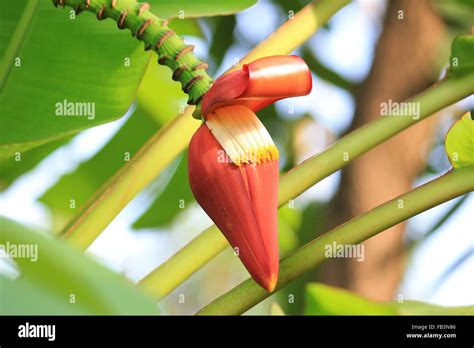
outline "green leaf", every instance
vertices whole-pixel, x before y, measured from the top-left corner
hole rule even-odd
[[[71,137],[67,137],[56,141],[39,146],[28,151],[16,153],[11,157],[0,159],[0,191],[1,191],[9,187],[17,178],[30,171],[46,157],[57,149],[71,140]]]
[[[233,34],[236,24],[235,15],[230,17],[217,17],[211,18],[207,21],[214,25],[213,36],[211,45],[209,49],[209,52],[213,59],[214,65],[215,70],[220,66],[225,55],[228,50],[233,43],[234,39]]]
[[[397,314],[391,305],[381,304],[367,300],[348,291],[316,283],[307,284],[306,291],[306,303],[305,314],[308,315],[393,315]]]
[[[451,74],[456,75],[463,74],[469,71],[474,71],[474,35],[460,35],[455,38],[452,44],[451,50],[450,67],[449,69]]]
[[[40,201],[46,204],[53,212],[58,220],[58,225],[61,225],[74,216],[86,202],[99,188],[110,177],[131,158],[136,154],[138,149],[144,144],[149,137],[157,131],[159,124],[145,113],[137,109],[130,117],[112,139],[94,156],[90,159],[84,162],[74,171],[64,176],[40,198]],[[74,208],[71,208],[71,200],[74,200]]]
[[[93,194],[124,164],[125,154],[129,153],[130,157],[166,122],[177,115],[179,111],[186,104],[187,96],[182,92],[180,84],[171,79],[171,72],[167,67],[161,66],[153,62],[149,65],[137,94],[137,101],[138,107],[116,135],[94,157],[83,163],[73,172],[62,177],[59,182],[49,189],[40,200],[52,210],[57,223],[57,228],[62,227],[68,220],[73,217]],[[68,208],[71,199],[75,199],[75,209]]]
[[[417,301],[389,302],[380,303],[369,300],[349,291],[333,287],[318,283],[309,283],[306,289],[306,303],[305,314],[310,315],[472,315],[474,312],[474,306],[454,307],[445,307]]]
[[[170,20],[168,27],[181,36],[186,35],[193,36],[205,39],[204,34],[197,20],[195,19],[176,19]]]
[[[435,0],[432,4],[436,7],[436,11],[441,15],[449,30],[455,30],[460,33],[464,33],[467,31],[469,31],[472,25],[472,13],[474,10],[474,3],[470,0],[453,0],[449,1],[443,0]]]
[[[296,13],[301,10],[304,6],[308,4],[308,1],[304,0],[275,0],[271,2],[273,2],[280,7],[283,11],[285,16],[289,15],[289,11],[293,11],[293,13]]]
[[[87,307],[81,304],[72,305],[51,291],[47,291],[42,287],[35,284],[31,284],[27,281],[20,279],[13,281],[0,275],[0,295],[2,299],[0,303],[0,313],[3,315],[36,315],[53,314],[60,315],[75,314],[82,315],[93,314],[95,311],[90,311]]]
[[[125,114],[133,99],[148,62],[150,55],[143,52],[143,44],[131,39],[117,28],[113,21],[99,22],[92,13],[86,12],[72,20],[71,11],[55,9],[50,1],[19,0],[11,2],[0,2],[0,39],[2,43],[0,51],[0,112],[2,119],[2,126],[0,130],[0,156],[7,157],[18,151],[22,151],[96,125],[114,120]],[[60,106],[65,103],[89,103],[87,104],[68,104],[75,106],[87,106],[90,110],[74,110],[73,114],[82,116],[59,116],[61,113]]]
[[[472,118],[472,113],[468,112],[462,116],[462,118],[454,124],[448,132],[445,141],[445,148],[450,162],[454,169],[470,165],[474,165],[474,121]]]
[[[147,211],[133,224],[133,227],[138,229],[145,228],[156,228],[163,227],[171,223],[177,215],[195,201],[189,185],[188,176],[187,155],[187,151],[178,160],[179,163],[172,177],[166,187],[158,196]]]
[[[158,17],[165,18],[180,17],[178,18],[204,17],[220,15],[228,15],[239,12],[254,5],[257,1],[255,0],[222,0],[218,1],[212,0],[195,0],[191,1],[187,0],[148,0],[151,5],[151,9]]]
[[[187,105],[187,95],[182,91],[181,86],[178,82],[172,80],[172,73],[170,69],[164,66],[161,66],[152,62],[148,67],[137,94],[137,102],[139,107],[161,124],[165,123],[182,112]]]
[[[158,310],[152,300],[121,276],[112,272],[94,261],[69,245],[64,241],[49,238],[44,234],[35,232],[10,220],[0,217],[0,243],[9,251],[18,246],[33,251],[29,256],[35,256],[34,250],[37,248],[36,258],[13,258],[20,270],[20,277],[13,281],[1,278],[2,300],[0,304],[0,313],[7,314],[158,314]]]
[[[447,307],[435,305],[418,301],[405,301],[402,303],[397,303],[396,306],[397,314],[400,315],[459,315],[474,315],[474,306]]]
[[[278,212],[278,233],[279,247],[281,256],[285,256],[289,252],[297,248],[299,244],[299,241],[297,233],[301,222],[301,213],[299,210],[286,207],[281,207]]]

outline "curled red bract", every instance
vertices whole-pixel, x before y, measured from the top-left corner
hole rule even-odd
[[[242,69],[236,71],[223,76],[216,81],[211,88],[204,96],[202,102],[202,113],[205,119],[208,114],[223,106],[238,104],[246,106],[255,112],[276,101],[285,98],[306,95],[311,91],[312,85],[312,80],[310,71],[304,60],[297,56],[272,56],[259,59],[249,64],[243,65]]]

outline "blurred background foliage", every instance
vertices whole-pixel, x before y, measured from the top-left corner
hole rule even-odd
[[[0,213],[37,228],[58,232],[80,209],[99,187],[133,156],[146,140],[183,109],[186,99],[178,83],[171,80],[171,70],[156,64],[155,57],[142,52],[142,45],[116,29],[112,22],[99,23],[88,13],[71,24],[66,14],[55,9],[49,5],[40,5],[38,18],[32,22],[34,34],[28,34],[22,51],[36,57],[38,42],[54,36],[54,41],[42,46],[42,55],[55,56],[59,54],[70,62],[51,72],[52,67],[42,63],[24,65],[37,81],[60,81],[67,86],[52,94],[46,87],[44,97],[50,100],[96,100],[98,117],[91,122],[82,120],[62,122],[61,126],[44,117],[40,124],[33,122],[43,111],[40,103],[23,103],[25,96],[39,94],[19,72],[13,71],[0,97],[1,113],[16,115],[4,120],[0,149]],[[348,5],[305,45],[294,52],[305,59],[314,75],[314,90],[309,97],[279,102],[258,114],[277,144],[281,154],[281,171],[285,172],[311,155],[320,152],[352,128],[370,120],[363,117],[361,103],[377,105],[380,101],[372,91],[386,89],[387,83],[396,86],[393,98],[401,100],[424,89],[440,75],[449,55],[449,44],[455,35],[471,31],[474,8],[471,1],[419,0],[417,7],[405,0],[360,0]],[[463,242],[451,245],[453,257],[444,259],[443,268],[435,271],[436,282],[424,281],[431,289],[428,296],[412,284],[420,273],[410,274],[410,266],[431,261],[433,256],[417,253],[419,247],[442,232],[454,215],[466,220],[466,205],[473,205],[472,197],[465,196],[438,209],[421,223],[404,225],[399,238],[388,246],[382,243],[374,245],[388,254],[390,249],[402,250],[395,267],[387,266],[378,258],[371,267],[394,275],[395,281],[381,284],[381,278],[364,279],[365,273],[349,265],[330,265],[300,278],[250,311],[254,314],[324,314],[401,313],[396,305],[372,302],[413,297],[428,301],[440,286],[459,270],[466,274],[466,264],[472,261],[473,242],[465,232],[456,235],[470,243],[470,248],[462,249]],[[131,203],[89,250],[99,262],[135,281],[165,260],[210,223],[193,199],[187,179],[187,155],[185,151],[147,190]],[[209,72],[216,77],[305,5],[308,1],[275,0],[253,1],[196,2],[206,6],[193,8],[190,1],[164,2],[150,1],[158,16],[175,17],[183,5],[186,19],[173,18],[169,25],[187,41],[196,45],[196,54],[210,65]],[[364,198],[349,189],[342,192],[350,178],[361,179],[350,168],[325,180],[279,211],[280,250],[283,256],[331,227],[353,216],[352,205],[360,205]],[[161,303],[164,313],[188,314],[193,312],[247,277],[247,273],[229,248],[188,280]],[[473,106],[472,99],[456,105],[437,117],[429,129],[415,128],[413,135],[421,140],[414,145],[414,160],[400,163],[392,159],[409,188],[450,169],[443,148],[446,131],[463,110]],[[92,290],[92,298],[78,312],[147,312],[150,308],[138,293],[124,295],[136,300],[129,307],[94,307]],[[414,69],[405,73],[413,77],[419,71],[427,73],[404,82],[370,79],[373,74],[380,76],[389,68],[395,75],[409,59],[416,60]],[[399,64],[383,63],[385,53],[383,39],[392,46],[408,50],[392,53],[400,56]],[[2,297],[28,290],[27,286],[2,279]],[[395,169],[365,163],[365,169],[379,179]],[[424,59],[412,58],[418,43],[411,41],[413,37],[440,45],[422,45]],[[0,42],[8,42],[14,25],[1,21]],[[44,132],[35,138],[18,134],[26,123],[29,129],[43,128]],[[47,304],[36,312],[64,313],[66,309]],[[316,280],[347,288],[359,295],[312,283]],[[402,9],[407,20],[399,29],[392,22]],[[387,147],[375,155],[390,158],[393,152]],[[111,86],[121,86],[114,95],[102,94]],[[131,57],[131,69],[119,64],[125,57]],[[361,281],[374,288],[370,293],[357,286]],[[111,121],[106,125],[76,134],[79,130]],[[4,221],[1,228],[24,230]],[[419,26],[409,24],[411,16],[416,16]],[[385,194],[392,199],[394,191],[387,187]],[[240,12],[224,17],[213,14]],[[417,34],[421,29],[427,32],[426,37]],[[474,303],[472,282],[470,304]],[[398,32],[398,41],[389,41]],[[0,14],[8,10],[3,3]],[[403,155],[404,149],[398,144],[398,151]],[[8,8],[10,19],[16,15]]]

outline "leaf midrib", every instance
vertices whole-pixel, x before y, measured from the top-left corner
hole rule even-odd
[[[31,27],[31,23],[38,7],[39,0],[27,0],[27,3],[18,23],[15,29],[5,53],[4,57],[0,65],[0,93],[6,84],[9,75],[12,68],[12,64],[13,60],[20,50],[23,45],[25,37],[27,33]]]

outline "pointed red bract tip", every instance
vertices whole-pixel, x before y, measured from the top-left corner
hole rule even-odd
[[[248,64],[244,65],[241,69],[223,76],[216,81],[208,92],[203,97],[201,110],[204,118],[216,109],[228,105],[233,105],[238,104],[246,106],[255,112],[276,101],[284,98],[300,96],[309,94],[312,88],[312,79],[310,70],[302,58],[295,56],[270,56],[258,59]]]
[[[188,155],[188,166],[190,186],[197,201],[222,232],[232,246],[246,268],[257,283],[268,291],[273,291],[277,283],[279,263],[277,229],[278,189],[278,161],[270,161],[259,164],[244,164],[240,166],[236,166],[229,160],[224,151],[207,126],[203,124],[194,135],[190,143]]]
[[[266,284],[265,289],[269,292],[273,292],[275,289],[277,284],[278,278],[278,274],[273,274],[272,276]]]

